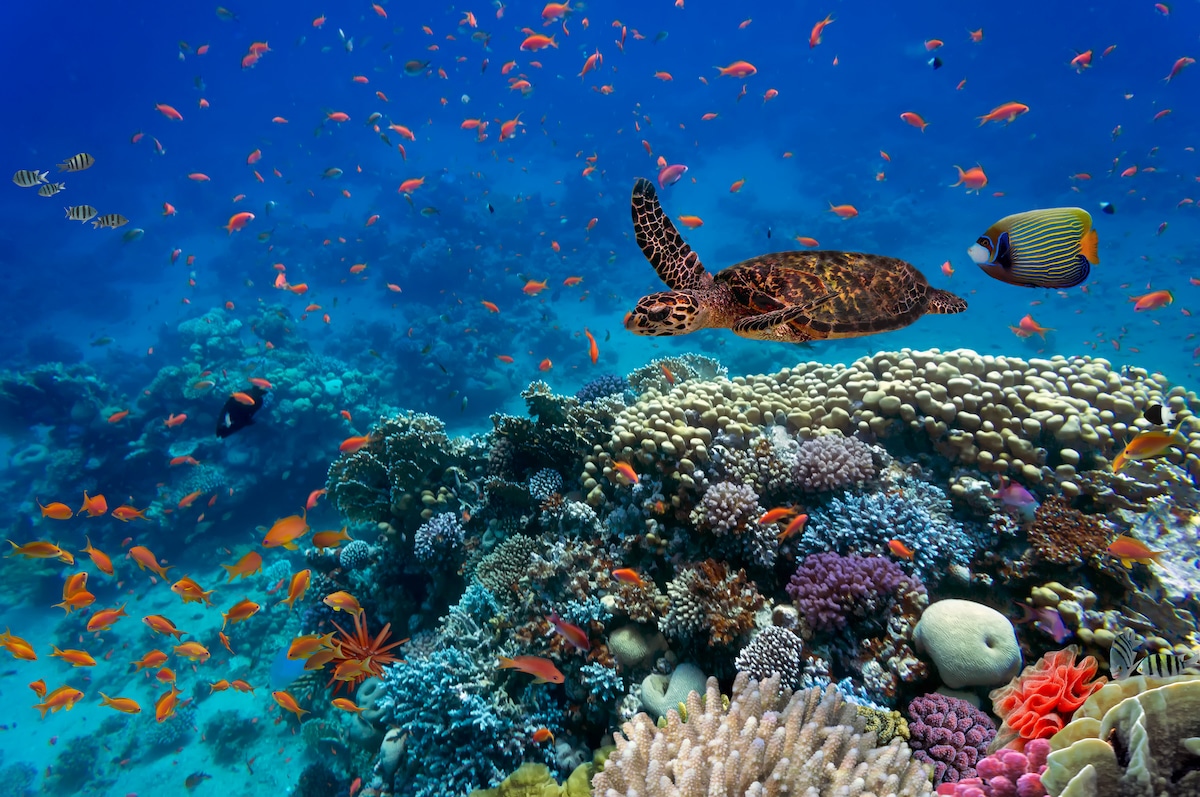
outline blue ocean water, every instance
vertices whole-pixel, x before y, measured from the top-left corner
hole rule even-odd
[[[1088,354],[1162,373],[1172,383],[1194,388],[1200,209],[1198,66],[1165,80],[1178,58],[1199,55],[1200,10],[1195,3],[987,4],[593,2],[542,28],[543,3],[282,3],[132,3],[9,7],[0,53],[8,118],[0,137],[8,171],[40,170],[67,187],[52,198],[8,182],[0,191],[1,368],[10,400],[0,432],[7,537],[55,540],[35,502],[77,505],[85,489],[118,504],[159,506],[148,526],[98,519],[85,531],[115,557],[128,535],[207,587],[276,519],[300,510],[347,439],[368,434],[379,416],[406,409],[442,417],[451,435],[490,431],[493,412],[524,412],[520,391],[537,378],[568,395],[601,373],[624,374],[657,357],[694,352],[719,358],[734,374],[770,372],[806,359],[839,362],[905,346],[1019,355]],[[37,774],[30,788],[93,794],[158,793],[158,782],[203,771],[216,780],[194,788],[266,795],[295,786],[304,745],[268,712],[270,689],[196,699],[202,719],[149,753],[92,698],[101,688],[124,689],[146,709],[165,688],[127,679],[124,666],[162,638],[120,636],[87,684],[87,703],[39,721],[26,682],[80,677],[49,657],[48,645],[84,647],[84,628],[52,607],[64,582],[57,569],[9,559],[3,624],[38,645],[39,662],[14,661],[0,691],[6,703],[0,767],[25,761]],[[823,248],[901,257],[971,305],[961,316],[928,316],[897,332],[806,346],[746,341],[721,328],[674,338],[635,338],[621,323],[638,298],[663,287],[633,240],[628,201],[635,177],[657,178],[659,157],[688,171],[659,194],[669,216],[697,215],[704,225],[681,231],[710,271],[812,238]],[[993,222],[1010,213],[1061,205],[1088,209],[1099,236],[1099,261],[1084,286],[1058,291],[1007,286],[980,272],[965,251]],[[304,385],[271,400],[251,425],[218,448],[208,439],[238,378],[266,377],[281,355],[312,364]],[[96,587],[97,603],[211,626],[217,613],[186,605],[122,559],[124,576]],[[272,740],[230,765],[200,741],[206,721],[226,707],[254,718],[253,699]],[[270,647],[247,637],[233,671],[203,678],[182,660],[174,667],[201,691],[222,676],[266,685],[283,639],[300,631],[299,614],[272,627]],[[301,559],[245,582],[245,594],[267,606]],[[64,206],[85,205],[129,219],[116,231],[64,219]],[[100,743],[74,764],[53,741],[85,732]],[[976,194],[955,186],[956,167],[982,166],[989,182]],[[1137,313],[1129,297],[1169,289],[1173,304]],[[1007,125],[978,119],[1007,101],[1030,109]],[[315,529],[341,526],[336,510],[322,500],[309,516]],[[90,169],[58,175],[54,166],[79,152],[95,157]],[[1052,332],[1021,338],[1011,331],[1026,313]],[[531,32],[554,36],[554,45],[533,53],[520,48]],[[716,70],[741,59],[757,70],[744,81]],[[833,18],[814,47],[809,32],[827,14]],[[54,767],[100,773],[65,781]],[[252,65],[243,60],[256,42],[269,46]],[[900,118],[916,112],[929,124],[923,132]],[[830,205],[854,205],[854,219],[831,214]],[[254,215],[240,230],[225,229],[240,212]],[[1090,67],[1073,69],[1071,59],[1089,50]],[[586,59],[598,51],[603,61],[581,76]],[[221,607],[243,596],[224,587]],[[520,121],[502,142],[502,123]]]

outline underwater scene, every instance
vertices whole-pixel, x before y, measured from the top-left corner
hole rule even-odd
[[[0,188],[0,490],[5,556],[0,559],[0,796],[592,797],[1200,797],[1200,428],[1196,387],[1200,301],[1200,3],[968,3],[469,0],[451,3],[386,0],[131,0],[122,4],[24,3],[7,7],[0,51],[8,118],[0,137],[12,182]]]

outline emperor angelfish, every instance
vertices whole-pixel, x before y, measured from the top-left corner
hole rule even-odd
[[[1088,277],[1091,265],[1098,264],[1098,236],[1093,228],[1091,215],[1081,208],[1049,208],[1010,215],[993,224],[968,250],[968,255],[988,275],[1000,281],[1024,287],[1065,288],[1080,284]]]

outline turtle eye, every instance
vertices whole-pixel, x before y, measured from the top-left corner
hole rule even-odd
[[[664,304],[659,303],[650,306],[646,312],[647,319],[653,322],[657,323],[667,320],[671,312],[671,308]]]

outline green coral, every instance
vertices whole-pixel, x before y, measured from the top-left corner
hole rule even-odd
[[[905,718],[896,710],[886,711],[872,707],[859,705],[856,712],[866,720],[864,730],[874,732],[877,738],[877,746],[885,746],[894,738],[898,737],[907,741],[910,737],[909,729]]]
[[[565,783],[560,786],[551,774],[547,765],[536,763],[524,763],[495,788],[471,791],[470,797],[587,797],[590,793],[591,764],[582,764],[573,771]]]

